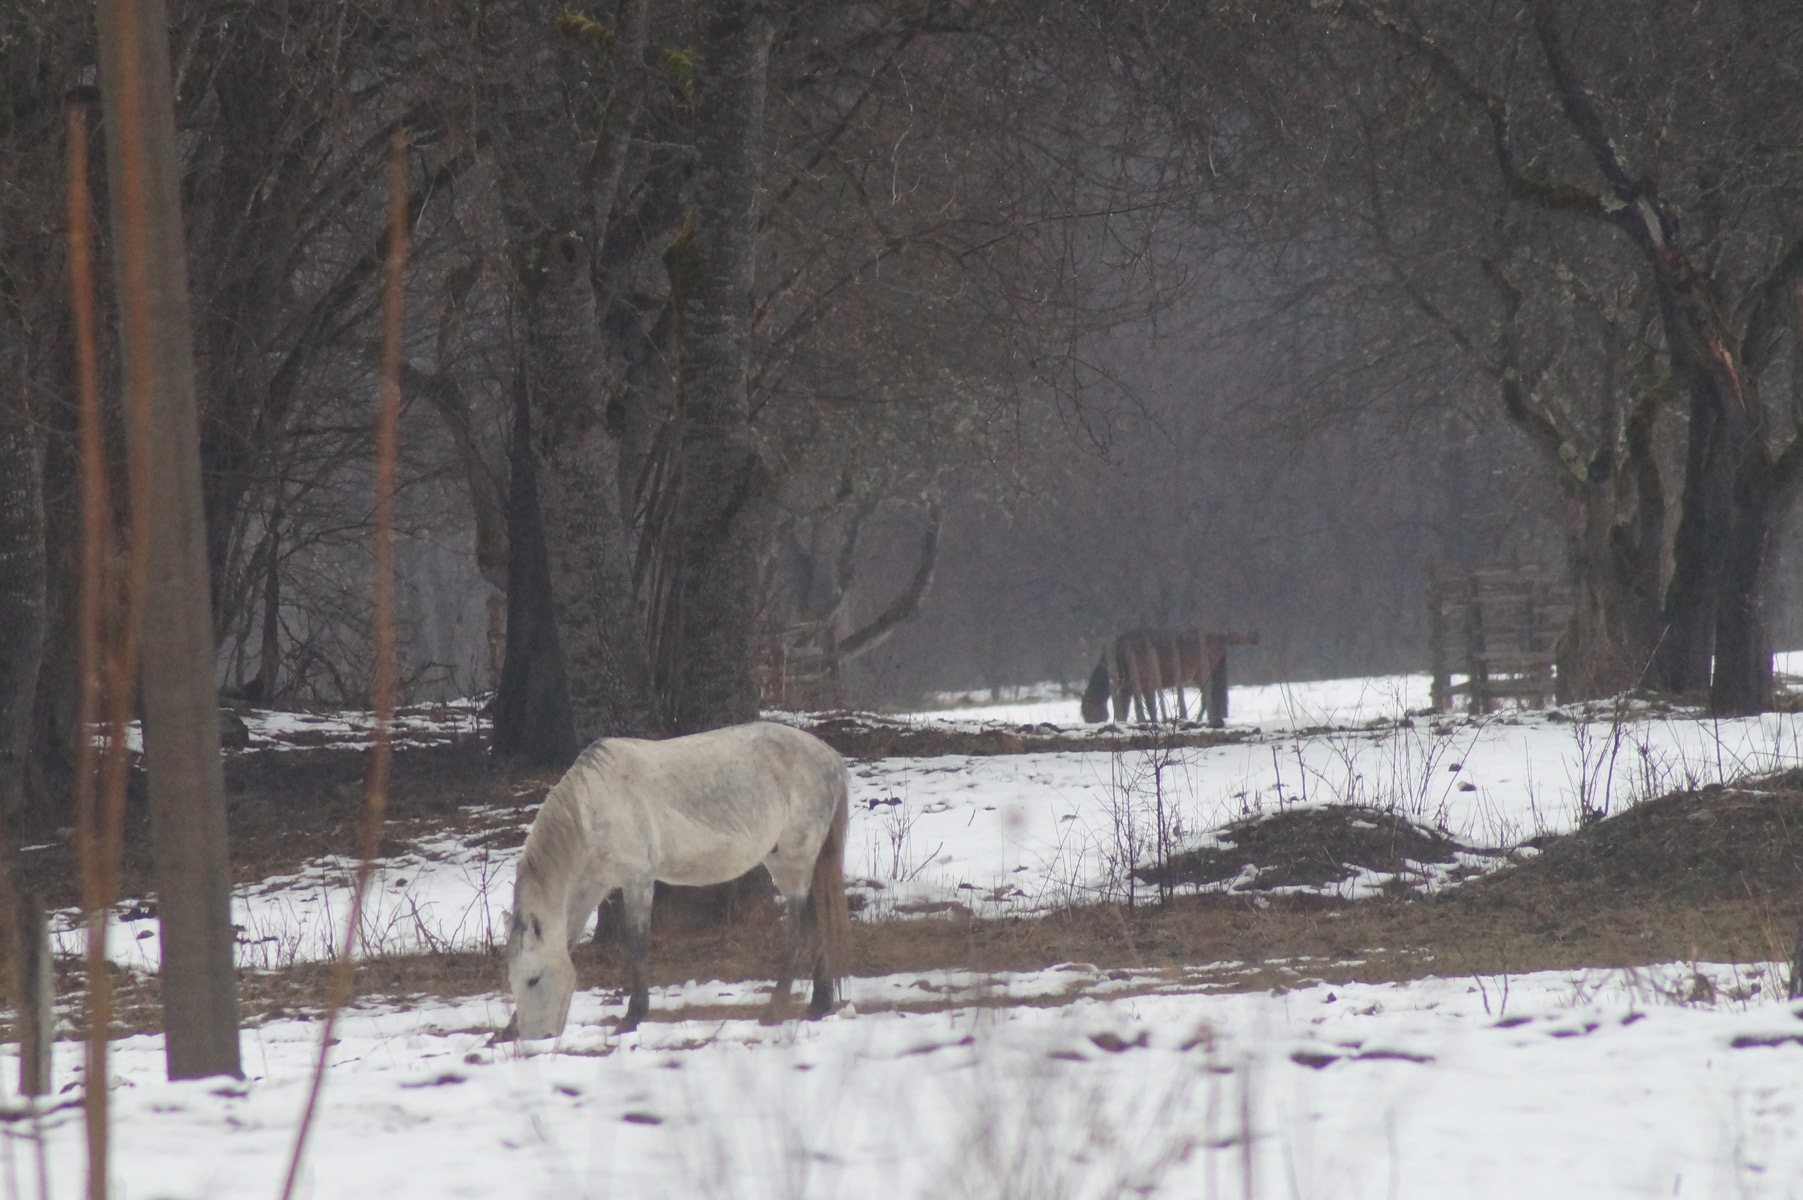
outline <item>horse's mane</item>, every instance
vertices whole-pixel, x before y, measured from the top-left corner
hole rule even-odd
[[[517,885],[522,891],[529,889],[540,893],[554,881],[566,880],[586,849],[576,793],[587,783],[590,775],[602,769],[610,755],[606,742],[598,742],[585,749],[572,767],[547,795],[529,833],[518,868]]]

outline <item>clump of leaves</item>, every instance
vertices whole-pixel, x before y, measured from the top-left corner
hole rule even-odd
[[[566,11],[555,18],[554,26],[558,33],[593,46],[604,51],[612,49],[616,40],[616,32],[612,27],[572,11]]]
[[[663,58],[662,66],[665,76],[687,104],[694,106],[698,101],[695,78],[696,66],[693,53],[688,50],[678,49],[666,52]]]

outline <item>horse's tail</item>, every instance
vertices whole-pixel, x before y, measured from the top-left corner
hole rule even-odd
[[[826,837],[817,856],[809,894],[814,910],[828,969],[836,983],[843,974],[845,959],[851,936],[850,910],[845,888],[844,863],[848,822],[848,781],[842,767],[835,782],[838,795],[836,809]]]

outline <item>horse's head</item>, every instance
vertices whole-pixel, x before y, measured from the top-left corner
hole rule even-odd
[[[1110,676],[1105,658],[1096,665],[1081,700],[1081,714],[1084,720],[1091,723],[1098,723],[1107,720],[1110,688]]]
[[[575,970],[568,952],[561,921],[548,923],[531,904],[524,904],[516,891],[515,910],[511,918],[505,958],[509,983],[515,1002],[515,1015],[509,1027],[520,1038],[555,1037],[564,1027],[575,986]]]

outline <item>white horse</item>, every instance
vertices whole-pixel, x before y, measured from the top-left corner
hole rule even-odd
[[[546,798],[531,828],[517,872],[505,960],[516,1013],[499,1038],[556,1036],[566,1022],[576,979],[569,952],[601,898],[621,888],[631,970],[630,1000],[617,1030],[632,1030],[648,1013],[646,970],[654,882],[704,886],[727,882],[763,863],[787,904],[787,939],[765,1021],[782,1020],[804,942],[814,946],[810,1018],[825,1014],[833,1004],[837,978],[833,967],[850,933],[843,875],[848,796],[847,772],[842,758],[821,740],[787,725],[759,722],[661,741],[602,738],[586,749]]]

